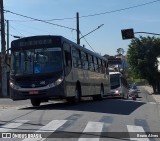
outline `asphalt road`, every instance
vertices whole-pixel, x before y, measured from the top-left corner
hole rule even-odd
[[[60,141],[64,140],[69,141],[116,141],[124,140],[151,141],[158,141],[160,140],[160,105],[153,99],[152,95],[148,95],[147,91],[140,87],[140,91],[139,96],[136,101],[119,99],[117,98],[113,99],[109,98],[106,98],[102,101],[83,100],[79,105],[73,105],[69,104],[64,101],[53,101],[43,104],[39,107],[32,107],[29,101],[22,101],[14,102],[10,100],[4,99],[3,102],[0,102],[0,106],[6,108],[1,108],[0,113],[0,137],[2,136],[2,132],[12,133],[11,135],[16,138],[8,139],[0,138],[0,141],[8,141],[12,140],[19,141],[36,141],[40,140],[51,141]],[[24,139],[26,136],[37,135],[38,137],[42,136],[42,139]],[[159,137],[159,138],[148,138],[149,133],[147,132],[151,132],[154,137]],[[137,138],[137,136],[146,137],[144,138]],[[7,136],[4,133],[3,136]],[[9,136],[11,134],[6,134]]]

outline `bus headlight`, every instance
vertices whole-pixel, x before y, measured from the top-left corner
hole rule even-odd
[[[10,87],[14,89],[18,90],[20,87],[16,85],[12,82],[10,80]]]
[[[54,87],[62,83],[63,79],[64,78],[59,78],[59,79],[52,83],[47,86],[51,87],[49,88]]]
[[[61,83],[63,80],[64,79],[60,78],[55,82],[55,86],[56,85],[62,84]]]
[[[120,92],[117,90],[114,92],[117,94]]]

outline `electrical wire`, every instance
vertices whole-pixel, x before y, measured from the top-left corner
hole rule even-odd
[[[80,31],[80,35],[81,34],[83,38],[91,49],[92,49],[92,51],[96,53],[94,49],[93,48],[86,39],[82,34]]]
[[[35,28],[35,26],[31,26],[28,24],[18,23],[18,26],[16,27],[18,27],[22,26],[26,28],[33,29],[37,31],[46,32],[44,33],[51,34],[53,32],[49,31],[48,31],[43,28],[42,28],[37,27],[37,24]],[[32,32],[34,31],[30,32],[28,32],[30,31],[26,29],[25,31],[23,27],[23,30],[23,31],[30,34],[36,35],[36,34]],[[17,24],[16,22],[15,24]],[[26,32],[26,30],[27,30],[27,31]]]
[[[12,26],[10,24],[10,27],[20,34],[23,36],[25,36],[23,34],[18,31],[16,30],[18,29],[16,29]]]
[[[148,5],[153,3],[160,2],[160,0],[156,0],[152,1],[149,2],[145,3],[144,3],[137,5],[128,7],[115,10],[105,12],[92,14],[86,16],[82,16],[79,18],[84,18],[96,16],[107,14],[118,12],[131,9],[143,6]]]
[[[15,38],[16,37],[21,37],[19,36],[10,34],[8,35]],[[7,35],[7,33],[4,34]],[[0,30],[1,32],[1,28]]]
[[[32,20],[45,23],[52,25],[61,27],[72,30],[77,30],[66,26],[61,25],[52,23],[47,21],[34,18],[20,14],[7,10],[4,10],[4,11],[15,15],[20,16],[24,18],[32,19]]]
[[[140,7],[151,4],[158,2],[160,2],[160,0],[156,0],[152,1],[136,5],[128,7],[115,10],[108,11],[99,13],[92,14],[88,15],[81,16],[78,18],[86,18],[90,17],[103,15],[107,14],[114,13],[127,10]],[[45,22],[49,21],[64,20],[71,20],[77,18],[75,17],[72,17],[68,18],[57,19],[43,20],[39,20],[41,21],[45,21]],[[23,21],[19,20],[9,20],[12,21],[24,22],[37,21],[38,20],[39,22],[38,18],[36,21],[33,17],[32,20],[27,20],[29,21],[21,20]],[[8,11],[6,10],[5,10],[6,12]],[[21,15],[19,14],[18,14],[19,16]],[[17,14],[16,12],[15,14]],[[25,17],[27,17],[26,15]]]

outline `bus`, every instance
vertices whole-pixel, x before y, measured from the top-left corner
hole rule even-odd
[[[74,103],[78,103],[82,97],[88,96],[93,97],[93,100],[101,99],[108,93],[110,89],[109,84],[109,75],[107,59],[103,57],[98,54],[91,51],[61,36],[47,35],[41,36],[35,36],[27,37],[15,40],[11,42],[11,55],[10,78],[10,95],[11,99],[16,100],[21,100],[30,99],[33,106],[39,106],[41,102],[46,102],[55,98],[60,99],[65,99],[70,102]]]
[[[109,72],[110,82],[110,95],[114,97],[118,97],[126,99],[128,99],[128,95],[129,93],[127,80],[125,78],[122,74],[121,72],[117,71],[112,71],[114,72]]]

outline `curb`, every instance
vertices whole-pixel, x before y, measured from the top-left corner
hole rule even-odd
[[[153,96],[153,97],[156,102],[156,103],[160,104],[160,94],[155,94],[154,95],[153,90],[151,86],[143,86],[143,87],[148,93],[148,94]]]

